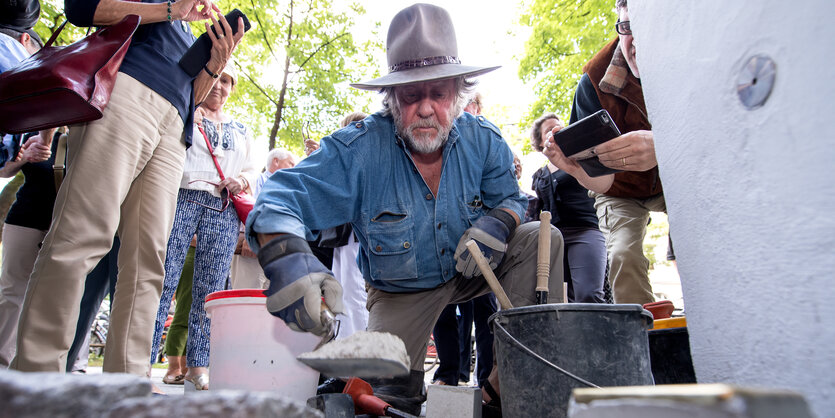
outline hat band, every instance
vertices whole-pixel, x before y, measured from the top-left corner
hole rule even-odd
[[[417,60],[407,61],[396,64],[389,67],[390,72],[395,72],[415,68],[444,64],[461,64],[460,60],[456,57],[452,56],[436,56]]]

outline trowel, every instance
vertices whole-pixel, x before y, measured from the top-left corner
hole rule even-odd
[[[334,340],[337,333],[339,322],[327,306],[323,302],[321,312],[321,319],[327,330],[322,340],[312,352],[303,353],[297,357],[299,361],[327,376],[334,377],[387,378],[409,374],[409,361],[404,342],[392,334],[361,331],[345,339],[339,340]]]

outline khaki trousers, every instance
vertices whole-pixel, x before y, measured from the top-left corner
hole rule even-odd
[[[118,260],[118,276],[105,350],[104,371],[129,373],[144,376],[149,372],[148,361],[155,317],[164,275],[163,264],[168,236],[172,225],[185,154],[185,148],[182,141],[183,123],[176,109],[160,95],[124,73],[119,73],[110,100],[102,119],[70,128],[68,170],[57,196],[51,229],[46,236],[28,285],[18,327],[17,354],[9,368],[24,371],[65,371],[67,352],[73,339],[85,277],[111,248],[114,235],[118,232],[121,242]]]
[[[236,253],[232,258],[231,266],[230,281],[232,289],[267,289],[269,282],[265,275],[261,266],[256,258],[245,257]]]
[[[30,275],[38,253],[38,246],[44,238],[46,231],[16,225],[4,224],[3,229],[2,264],[0,271],[0,367],[8,367],[15,353],[17,326],[22,304]]]
[[[411,361],[411,369],[423,372],[427,344],[433,327],[444,308],[451,303],[461,303],[490,292],[488,285],[483,277],[477,276],[470,279],[457,277],[438,288],[416,293],[391,293],[372,288],[369,290],[367,306],[369,313],[368,331],[388,332],[401,338],[404,342]],[[530,305],[535,304],[536,266],[539,222],[531,222],[518,226],[509,242],[508,250],[501,264],[495,271],[496,275],[514,307]],[[551,225],[551,268],[549,280],[549,303],[561,303],[563,295],[563,243],[561,233]]]
[[[649,263],[643,252],[643,243],[647,228],[650,211],[667,212],[663,194],[646,199],[618,198],[590,192],[590,196],[595,197],[595,206],[599,221],[599,228],[606,237],[607,254],[609,265],[609,280],[612,286],[615,304],[627,303],[643,304],[655,301],[648,275]]]

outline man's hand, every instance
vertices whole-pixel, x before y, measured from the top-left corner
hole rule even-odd
[[[574,160],[566,157],[558,145],[554,142],[553,137],[556,133],[563,129],[563,127],[558,125],[559,126],[554,127],[551,132],[546,133],[543,145],[543,153],[553,165],[575,177],[580,173],[584,173],[583,168]]]
[[[472,278],[480,273],[478,266],[467,249],[466,244],[470,239],[474,240],[492,269],[496,268],[501,262],[507,247],[507,240],[511,230],[507,222],[490,215],[501,209],[494,209],[490,213],[478,219],[461,237],[454,254],[454,259],[457,260],[456,269],[466,278]],[[507,214],[512,219],[511,215]]]
[[[241,253],[240,255],[244,257],[251,258],[256,258],[257,256],[250,248],[246,239],[243,239],[242,244]]]
[[[327,326],[321,322],[321,306],[324,295],[324,302],[333,313],[342,313],[342,288],[333,275],[312,253],[306,241],[293,235],[279,235],[261,247],[257,257],[270,283],[269,288],[263,292],[267,297],[267,308],[271,314],[284,320],[291,329],[309,332],[322,336],[326,334]]]
[[[310,139],[304,139],[304,147],[305,145],[304,151],[306,156],[308,156],[314,152],[314,151],[318,150],[320,146],[319,143],[314,140]]]
[[[652,131],[641,130],[629,132],[595,147],[595,151],[601,163],[606,166],[612,168],[627,171],[646,171],[658,165],[657,164]]]
[[[29,163],[43,162],[49,159],[51,155],[50,146],[44,145],[39,135],[35,135],[28,139],[21,148],[20,152],[16,161],[21,161]]]

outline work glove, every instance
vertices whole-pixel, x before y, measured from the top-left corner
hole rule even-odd
[[[342,287],[335,279],[333,273],[324,266],[313,254],[307,242],[301,238],[289,234],[280,236],[263,245],[258,254],[258,260],[271,284],[263,293],[267,296],[266,307],[271,314],[280,318],[293,330],[308,332],[321,336],[328,332],[327,324],[323,324],[321,316],[321,306],[324,295],[324,302],[334,314],[343,312],[342,295]]]
[[[491,269],[495,269],[500,264],[507,249],[507,239],[515,227],[516,221],[511,215],[501,209],[493,209],[486,215],[476,220],[470,228],[466,230],[460,239],[454,254],[456,262],[456,270],[466,278],[471,278],[481,273],[478,266],[466,247],[466,243],[471,239],[475,241],[488,263]]]

